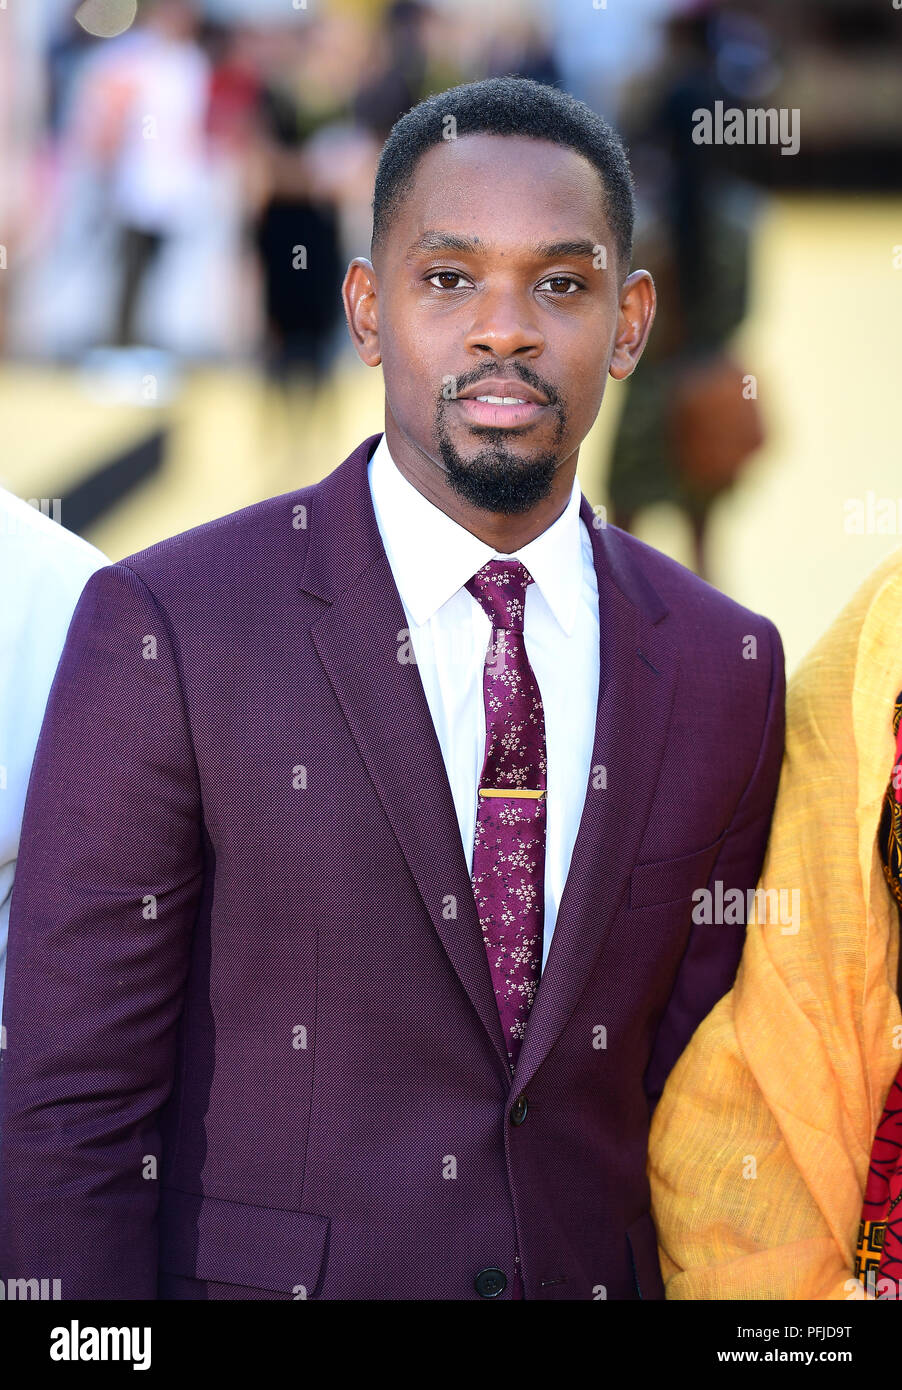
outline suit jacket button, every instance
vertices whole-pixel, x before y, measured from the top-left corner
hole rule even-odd
[[[518,1126],[522,1124],[527,1116],[528,1108],[527,1100],[525,1095],[521,1094],[510,1111],[510,1120],[513,1125]]]
[[[484,1298],[496,1298],[506,1289],[507,1280],[505,1274],[498,1268],[485,1268],[478,1273],[474,1282],[477,1293]]]

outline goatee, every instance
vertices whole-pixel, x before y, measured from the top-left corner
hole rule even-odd
[[[449,484],[454,491],[471,505],[490,512],[511,515],[527,512],[539,501],[549,496],[560,459],[556,453],[544,453],[525,459],[508,453],[502,441],[488,445],[477,454],[464,459],[447,436],[440,433],[438,445]]]

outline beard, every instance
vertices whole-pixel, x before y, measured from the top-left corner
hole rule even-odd
[[[444,429],[440,413],[437,431],[438,448],[451,489],[470,504],[485,511],[508,515],[522,514],[530,510],[536,503],[550,495],[555,474],[561,462],[560,454],[550,451],[525,458],[510,452],[507,446],[507,430],[486,427],[481,431],[486,445],[476,455],[462,456]],[[564,433],[565,423],[562,412],[558,421],[557,438]]]

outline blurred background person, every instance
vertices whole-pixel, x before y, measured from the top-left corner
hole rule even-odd
[[[260,85],[256,115],[264,194],[256,215],[255,244],[261,263],[266,336],[265,347],[267,368],[279,379],[302,373],[318,384],[326,371],[334,348],[335,330],[341,314],[340,288],[345,266],[342,252],[337,191],[328,185],[312,155],[314,137],[346,118],[350,93],[330,81],[328,21],[316,16],[304,31],[291,30],[279,35],[278,51],[273,53]]]
[[[81,107],[72,118],[86,149],[94,154],[104,173],[105,212],[120,236],[122,278],[117,299],[112,341],[123,346],[134,344],[136,306],[148,272],[171,242],[202,217],[206,166],[205,118],[209,100],[210,66],[196,39],[198,16],[190,0],[150,0],[130,34],[101,51],[86,75]]]
[[[705,540],[711,504],[734,482],[746,459],[764,441],[755,397],[743,393],[743,373],[724,349],[747,313],[754,200],[751,189],[723,171],[716,146],[695,143],[693,114],[730,96],[716,79],[711,20],[715,8],[711,0],[698,0],[689,10],[666,21],[666,44],[660,67],[645,80],[641,97],[647,105],[646,117],[634,134],[641,215],[635,262],[654,265],[660,305],[648,356],[627,395],[611,457],[608,486],[615,524],[632,531],[641,508],[661,502],[673,503],[685,513],[692,531],[694,569],[707,576]]]
[[[346,263],[369,247],[373,171],[378,150],[395,118],[422,96],[456,82],[511,71],[566,87],[623,128],[637,175],[638,257],[658,281],[659,314],[643,361],[629,383],[611,384],[609,402],[582,448],[579,477],[591,503],[780,626],[790,669],[902,533],[895,398],[902,356],[896,325],[902,308],[902,91],[898,79],[902,32],[895,10],[854,0],[610,0],[326,0],[297,9],[285,0],[47,0],[0,10],[0,408],[0,481],[19,496],[63,496],[65,521],[114,558],[243,505],[315,480],[382,422],[379,373],[361,374],[345,337],[336,290]],[[732,107],[800,111],[801,145],[790,158],[772,144],[695,145],[693,115],[720,99]],[[863,303],[869,306],[866,350],[848,345]]]

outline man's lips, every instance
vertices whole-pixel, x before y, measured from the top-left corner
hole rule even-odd
[[[520,380],[499,377],[483,379],[458,393],[457,402],[465,415],[472,423],[494,427],[515,428],[530,424],[537,420],[548,407],[549,401],[540,392]]]
[[[497,398],[487,401],[472,398],[458,397],[457,404],[472,423],[489,426],[514,428],[532,423],[545,413],[548,407],[531,400],[522,400],[518,403],[504,403]]]

